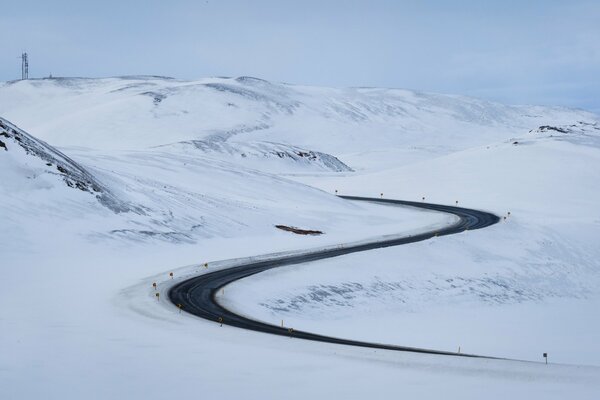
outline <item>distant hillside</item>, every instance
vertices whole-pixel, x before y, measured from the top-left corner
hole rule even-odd
[[[149,76],[93,79],[81,78],[58,78],[10,82],[0,85],[0,115],[58,146],[82,146],[100,149],[137,149],[185,141],[215,139],[229,143],[268,142],[290,145],[331,154],[344,160],[344,155],[368,150],[398,148],[438,153],[440,140],[449,139],[455,150],[503,139],[509,134],[533,129],[541,125],[554,125],[597,120],[597,116],[588,112],[557,107],[510,106],[462,96],[423,93],[397,89],[369,88],[346,88],[342,89],[287,85],[249,77],[229,78],[209,78],[191,81]]]

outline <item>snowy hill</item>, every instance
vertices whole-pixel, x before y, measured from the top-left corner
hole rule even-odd
[[[21,226],[38,226],[41,218],[49,226],[77,221],[84,212],[88,221],[86,229],[77,232],[89,237],[120,240],[181,242],[194,243],[203,238],[272,233],[276,224],[319,228],[327,231],[343,229],[347,220],[369,219],[381,228],[394,231],[394,219],[387,229],[389,217],[379,210],[350,204],[323,192],[270,174],[239,166],[222,158],[256,158],[257,167],[286,168],[296,171],[349,171],[348,167],[332,156],[283,145],[270,144],[235,147],[225,145],[205,147],[207,142],[188,142],[137,151],[113,151],[109,154],[88,149],[70,148],[71,158],[44,142],[37,139],[6,120],[0,118],[0,132],[2,153],[0,175],[3,184],[0,190],[0,217]],[[214,149],[219,153],[220,160],[209,155]],[[33,218],[25,218],[21,213],[27,209]],[[295,211],[300,205],[306,213],[300,215]],[[317,216],[324,214],[329,216],[325,222]],[[2,234],[14,235],[7,228]],[[35,237],[36,228],[27,232]]]
[[[4,119],[0,118],[0,137],[4,138],[4,141],[0,140],[0,149],[4,149],[7,153],[2,157],[3,187],[11,191],[17,188],[24,190],[23,184],[25,175],[31,182],[31,188],[43,188],[48,189],[52,187],[53,176],[62,178],[63,182],[69,187],[93,194],[105,206],[116,212],[134,211],[135,210],[115,197],[108,188],[101,183],[83,167],[56,149],[44,142],[35,138]]]
[[[357,88],[335,89],[273,83],[253,78],[211,78],[194,81],[185,81],[156,77],[124,77],[103,79],[61,78],[8,82],[0,86],[0,111],[4,117],[57,146],[82,146],[94,148],[141,148],[183,141],[220,138],[224,142],[266,141],[298,146],[339,156],[350,153],[396,148],[449,152],[438,144],[442,140],[454,150],[505,138],[508,133],[544,125],[566,124],[581,120],[586,121],[595,118],[591,113],[560,108],[528,106],[508,106],[460,96],[420,93],[397,89]]]
[[[124,77],[100,79],[61,78],[8,82],[0,85],[0,113],[44,140],[63,147],[62,153],[18,130],[48,154],[60,154],[61,162],[41,157],[47,162],[69,171],[67,183],[92,192],[99,191],[101,202],[113,210],[132,211],[106,232],[93,232],[102,236],[194,241],[199,237],[225,236],[251,228],[268,231],[273,224],[284,223],[281,218],[263,218],[264,214],[275,215],[274,204],[285,204],[290,200],[322,205],[343,203],[297,183],[282,180],[272,175],[290,175],[351,174],[354,169],[367,173],[388,170],[402,165],[422,162],[508,138],[542,125],[594,123],[594,115],[583,111],[529,106],[509,106],[458,96],[419,93],[394,89],[355,88],[345,89],[319,88],[273,83],[253,78],[210,78],[197,81],[184,81],[160,77]],[[376,178],[373,194],[388,189]],[[296,220],[289,224],[314,226],[314,221]],[[332,193],[339,185],[332,183],[325,191]],[[258,188],[286,188],[273,191]]]
[[[0,349],[0,398],[65,397],[65,387],[84,398],[165,398],[175,390],[192,397],[200,387],[210,397],[260,397],[269,376],[269,390],[293,398],[345,398],[386,397],[400,382],[409,397],[447,397],[448,386],[458,393],[468,387],[476,398],[514,398],[596,398],[600,369],[581,364],[600,365],[599,326],[594,316],[600,303],[600,212],[600,117],[588,112],[557,107],[509,106],[467,97],[378,88],[322,88],[275,83],[253,78],[206,78],[193,82],[150,75],[95,79],[79,78],[39,79],[0,83],[0,244],[2,281],[0,321],[4,329]],[[455,351],[460,346],[468,352],[539,361],[543,352],[551,352],[551,365],[505,361],[454,359],[328,345],[249,332],[190,317],[154,294],[152,282],[164,288],[184,276],[226,267],[240,257],[252,261],[265,254],[303,250],[394,234],[410,235],[450,224],[453,218],[443,214],[342,200],[334,193],[434,202],[482,209],[499,214],[502,222],[490,228],[260,273],[231,284],[218,295],[221,302],[251,318],[340,337]],[[275,228],[277,224],[325,232],[319,236],[299,235]]]
[[[337,187],[340,192],[367,195],[380,191],[390,198],[420,200],[423,196],[428,201],[490,210],[503,218],[500,225],[470,235],[450,237],[405,248],[392,249],[373,254],[361,254],[304,268],[291,268],[252,277],[229,288],[228,304],[246,315],[272,322],[283,319],[292,325],[338,337],[351,331],[353,336],[384,343],[398,339],[416,346],[436,341],[450,350],[466,337],[472,337],[474,351],[491,351],[498,355],[510,353],[527,359],[533,348],[539,353],[552,346],[554,355],[567,362],[598,364],[600,349],[595,338],[600,326],[588,319],[600,301],[600,249],[597,238],[600,234],[600,123],[575,123],[565,125],[546,125],[494,142],[396,168],[344,177],[299,177],[303,182],[322,188]],[[464,325],[473,313],[482,322]],[[415,326],[430,328],[405,330],[408,320]],[[367,263],[374,264],[366,274],[362,267]],[[444,335],[439,335],[438,326],[444,326]],[[375,324],[380,328],[375,331],[371,327]],[[478,333],[468,333],[474,327]]]

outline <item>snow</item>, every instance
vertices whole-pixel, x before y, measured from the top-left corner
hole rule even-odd
[[[351,334],[367,340],[424,346],[435,342],[435,348],[456,349],[460,344],[476,353],[536,360],[545,349],[552,348],[556,362],[598,364],[600,352],[596,339],[598,326],[590,317],[600,304],[598,267],[599,251],[597,238],[600,233],[600,213],[597,207],[600,188],[600,173],[596,167],[600,161],[600,142],[595,129],[581,131],[577,125],[567,133],[527,133],[523,136],[387,171],[341,178],[301,178],[306,182],[365,195],[381,189],[390,197],[416,200],[424,194],[428,201],[451,204],[458,198],[460,205],[483,208],[507,217],[501,224],[481,231],[438,239],[395,249],[387,249],[320,262],[313,266],[291,267],[254,276],[229,286],[225,304],[247,315],[274,323],[283,320],[301,329],[335,335]],[[474,313],[481,314],[476,323],[465,320]],[[523,333],[514,333],[514,325],[522,327]],[[465,337],[476,342],[466,346]],[[318,275],[311,268],[319,268]],[[378,329],[370,329],[376,322]]]
[[[531,106],[507,106],[464,97],[375,88],[316,88],[273,83],[252,78],[210,78],[194,81],[142,76],[98,79],[64,78],[0,83],[1,139],[8,149],[0,148],[0,243],[2,286],[0,293],[0,398],[163,398],[174,395],[231,398],[325,398],[406,397],[419,398],[596,398],[600,388],[600,326],[594,317],[600,303],[599,272],[600,124],[596,115],[580,110]],[[508,357],[527,361],[479,360],[373,350],[309,342],[221,326],[181,313],[165,300],[168,286],[187,277],[244,261],[392,235],[406,235],[452,223],[453,217],[414,209],[345,201],[333,195],[334,193],[429,201],[488,210],[508,218],[486,229],[265,272],[228,285],[218,301],[253,318],[309,331],[378,342]],[[324,231],[324,236],[302,236],[274,229],[276,223]],[[69,184],[83,176],[103,191],[85,190]],[[10,129],[33,143],[29,148],[18,143]],[[158,302],[150,285],[156,281],[163,296]],[[549,365],[540,364],[542,352],[549,352]],[[102,201],[101,193],[110,194],[111,202]]]

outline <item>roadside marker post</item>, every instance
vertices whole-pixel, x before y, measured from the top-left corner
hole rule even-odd
[[[173,272],[170,272],[169,275],[172,280],[174,276]]]
[[[545,363],[548,364],[548,353],[543,353],[543,357],[545,358]]]
[[[381,198],[383,198],[383,192],[381,192],[380,195]]]
[[[183,305],[179,303],[178,302],[177,307],[179,308],[179,312],[181,315],[181,309],[182,311]]]
[[[458,200],[457,201],[456,199],[455,204],[458,205]]]
[[[155,290],[157,289],[157,284],[155,281],[152,285]]]
[[[293,328],[288,328],[288,331],[291,338],[293,333]]]
[[[160,298],[160,293],[158,292],[156,293],[155,294],[155,295],[157,299],[158,302]]]
[[[208,267],[208,263],[205,262],[204,265],[205,269],[209,268]]]
[[[458,350],[458,354],[462,353],[461,352],[461,348],[459,345]]]
[[[281,326],[283,329],[284,325],[284,321],[282,318],[281,322]]]
[[[425,201],[425,197],[423,195],[422,199],[423,203]]]
[[[221,327],[223,326],[223,319],[224,318],[220,317],[219,316],[218,321]]]

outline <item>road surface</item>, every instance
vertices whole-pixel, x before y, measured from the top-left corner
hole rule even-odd
[[[458,216],[458,221],[446,227],[410,236],[387,239],[379,239],[319,250],[315,250],[300,254],[286,255],[273,259],[250,262],[225,269],[203,274],[176,284],[169,291],[169,298],[176,305],[180,305],[184,311],[208,320],[227,325],[266,333],[322,342],[371,348],[464,357],[493,358],[485,356],[395,345],[366,342],[327,336],[295,330],[254,320],[236,314],[220,305],[216,299],[216,294],[225,286],[240,279],[274,268],[324,259],[374,249],[395,246],[427,240],[435,236],[443,236],[491,226],[499,221],[499,217],[488,212],[452,206],[398,200],[347,196],[339,196],[349,201],[365,201],[389,205],[406,206],[452,214]]]

